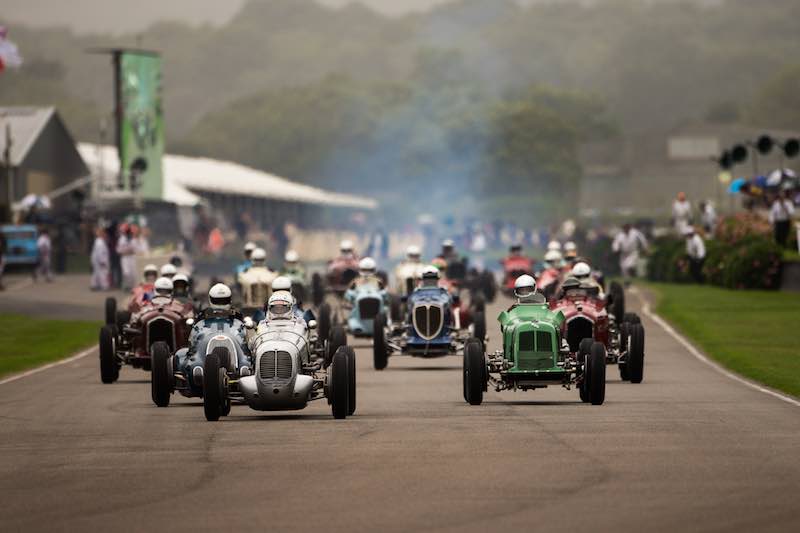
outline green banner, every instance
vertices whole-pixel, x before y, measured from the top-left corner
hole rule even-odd
[[[162,160],[164,152],[164,125],[162,109],[162,93],[161,58],[156,55],[128,52],[121,52],[119,59],[120,90],[122,113],[120,128],[120,141],[119,152],[121,167],[126,188],[137,185],[140,196],[146,199],[161,199],[163,195],[162,168]]]

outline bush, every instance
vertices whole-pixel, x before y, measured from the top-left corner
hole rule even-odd
[[[659,238],[654,242],[651,250],[651,254],[648,259],[647,270],[648,279],[653,281],[674,282],[689,282],[691,279],[688,270],[688,265],[685,260],[686,254],[686,245],[684,240],[671,237]]]

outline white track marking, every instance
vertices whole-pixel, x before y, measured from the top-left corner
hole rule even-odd
[[[80,352],[66,359],[57,361],[17,374],[11,376],[0,380],[0,385],[7,384],[52,368],[76,361],[96,351],[98,347],[91,347]]]
[[[642,312],[655,322],[667,333],[677,341],[690,353],[696,358],[718,372],[727,377],[750,388],[779,399],[790,404],[800,407],[800,401],[792,397],[776,391],[746,379],[726,369],[717,363],[711,360],[700,352],[692,343],[679,333],[663,319],[655,313],[651,311],[649,303],[641,294],[636,287],[632,287],[628,291],[637,296],[642,304]]]

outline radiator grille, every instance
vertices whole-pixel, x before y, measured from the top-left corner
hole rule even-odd
[[[259,372],[261,379],[268,380],[289,380],[292,376],[292,360],[290,354],[284,351],[269,351],[262,354],[260,359]]]
[[[413,315],[415,328],[420,337],[427,339],[432,339],[436,337],[442,329],[443,323],[443,312],[441,306],[434,306],[420,305],[415,307]]]
[[[377,315],[379,311],[380,305],[380,300],[377,298],[363,298],[358,301],[359,310],[359,314],[361,319],[374,319]]]

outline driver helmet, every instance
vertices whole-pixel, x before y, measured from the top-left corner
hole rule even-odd
[[[519,243],[515,243],[510,246],[510,253],[513,255],[517,255],[521,253],[522,251],[522,245]]]
[[[210,307],[216,310],[230,310],[232,299],[232,293],[230,288],[226,284],[218,283],[211,287],[208,294]]]
[[[170,263],[174,265],[177,269],[183,266],[183,259],[178,255],[173,255],[170,259]]]
[[[161,276],[155,282],[154,286],[154,290],[155,296],[171,297],[173,290],[173,282],[170,278]]]
[[[548,243],[547,248],[548,251],[561,251],[562,247],[560,242],[555,240],[553,240]]]
[[[453,252],[455,247],[455,242],[451,239],[445,239],[442,243],[442,253],[446,255]]]
[[[187,296],[189,292],[189,278],[185,274],[179,273],[172,278],[173,288],[173,294],[177,296]]]
[[[564,256],[569,259],[573,259],[577,257],[577,247],[575,243],[571,241],[564,244]]]
[[[266,262],[266,258],[267,256],[266,251],[262,248],[255,248],[251,253],[250,258],[252,265],[256,267],[261,267],[265,266]]]
[[[415,245],[411,245],[407,248],[406,253],[407,259],[412,262],[420,262],[421,258],[421,251],[419,247]]]
[[[267,316],[268,320],[281,319],[287,319],[292,318],[293,314],[292,308],[293,306],[293,299],[291,295],[288,291],[277,291],[269,298],[267,306]]]
[[[353,242],[349,239],[341,240],[340,247],[340,252],[344,255],[353,254],[354,248]]]
[[[576,263],[572,269],[571,275],[579,280],[583,281],[588,279],[591,274],[591,267],[585,262],[581,261]]]
[[[294,250],[288,250],[285,254],[284,260],[286,265],[290,267],[295,266],[299,261],[299,254]]]
[[[154,264],[147,264],[143,270],[143,279],[145,283],[154,283],[159,276],[159,271],[158,267]]]
[[[286,291],[291,292],[292,285],[291,281],[288,277],[284,276],[279,276],[274,279],[271,286],[273,292],[282,291]]]
[[[424,267],[421,273],[422,287],[437,287],[440,277],[440,273],[439,268],[433,265],[429,265]]]
[[[160,272],[160,277],[165,277],[171,279],[177,274],[177,268],[172,263],[167,263],[161,267]]]
[[[358,265],[360,273],[363,276],[375,275],[377,268],[376,262],[370,257],[365,257],[359,261],[359,265]]]
[[[537,289],[536,282],[532,276],[526,274],[521,276],[520,276],[515,280],[514,291],[515,296],[517,297],[519,302],[523,303],[532,301]]]
[[[246,259],[250,260],[252,252],[257,248],[257,244],[251,241],[245,244],[243,248],[243,253]]]
[[[557,267],[559,263],[560,263],[562,259],[562,255],[559,251],[555,250],[550,250],[545,254],[544,259],[545,263],[552,267]]]

